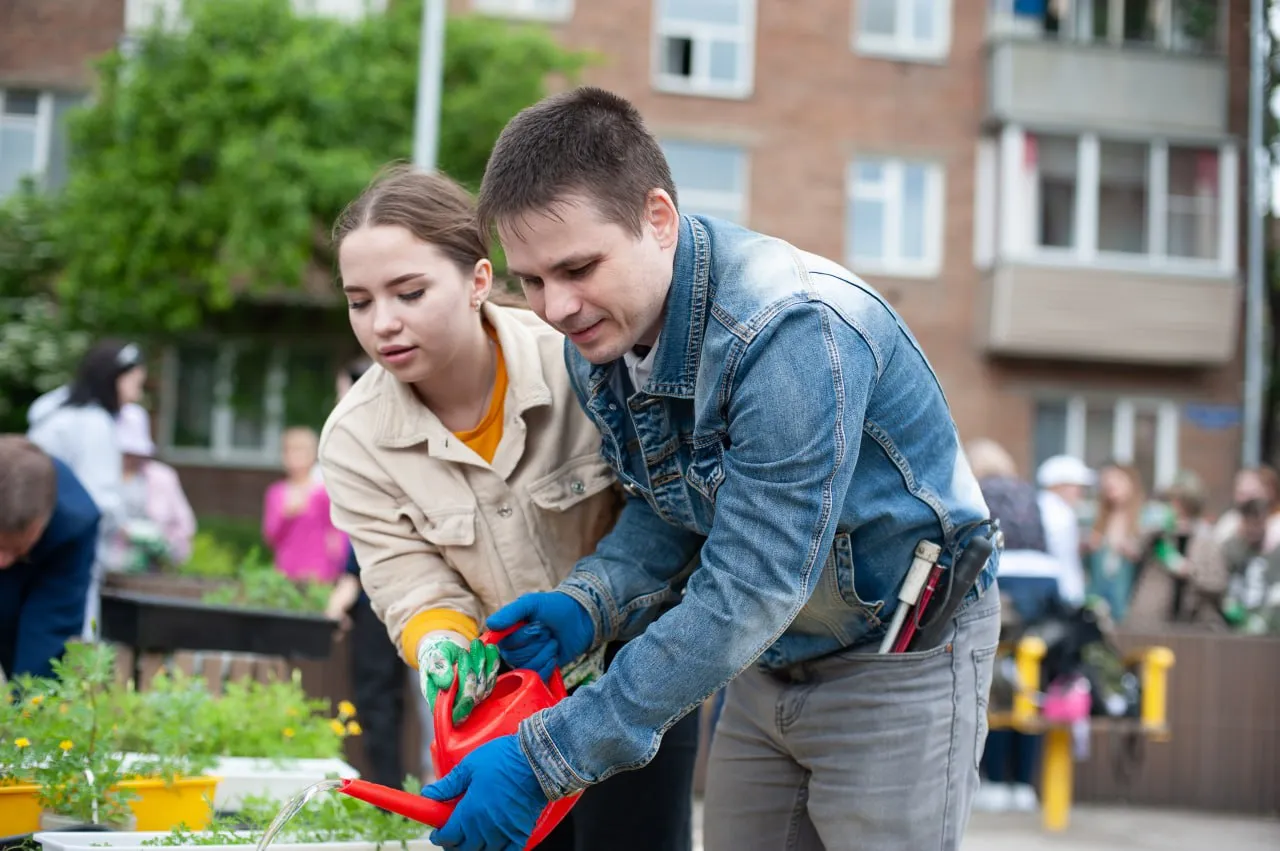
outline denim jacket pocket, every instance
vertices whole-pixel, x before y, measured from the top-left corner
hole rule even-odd
[[[840,594],[845,603],[852,608],[865,611],[874,623],[878,623],[878,615],[884,606],[884,600],[872,582],[872,577],[864,577],[855,569],[850,535],[846,532],[837,532],[833,541],[833,549],[836,583]]]
[[[475,543],[476,531],[476,511],[474,506],[447,507],[432,511],[429,517],[413,506],[407,506],[409,518],[425,540],[439,547],[471,546]]]
[[[710,502],[714,502],[716,493],[724,478],[723,457],[723,445],[718,441],[693,447],[691,461],[684,475],[689,485]]]

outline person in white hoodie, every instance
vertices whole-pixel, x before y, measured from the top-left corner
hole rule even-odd
[[[99,531],[101,541],[108,540],[124,522],[125,509],[122,490],[123,464],[116,419],[122,406],[140,401],[146,378],[146,367],[141,350],[136,344],[117,340],[103,340],[93,346],[82,359],[72,382],[47,393],[36,400],[28,411],[29,439],[47,453],[66,464],[89,493],[102,515]],[[99,611],[99,593],[106,549],[100,546],[88,597],[83,635],[87,639],[96,638],[96,623]]]

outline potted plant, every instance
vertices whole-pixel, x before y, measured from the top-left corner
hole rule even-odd
[[[54,662],[54,678],[25,678],[17,684],[18,700],[8,706],[3,757],[11,788],[33,786],[37,825],[30,824],[31,807],[24,788],[23,823],[31,829],[81,825],[103,825],[118,829],[165,830],[181,822],[200,828],[210,821],[217,778],[200,774],[213,760],[186,752],[187,733],[180,726],[181,707],[172,710],[173,723],[159,726],[151,738],[155,747],[149,759],[130,765],[122,750],[130,731],[161,716],[143,716],[141,700],[116,684],[115,652],[109,645],[69,643],[63,658]],[[20,796],[14,791],[10,803],[17,809]]]
[[[435,847],[424,838],[431,828],[344,795],[334,793],[320,795],[309,802],[286,823],[274,843],[291,851],[325,851],[340,843],[341,851],[390,851],[397,848],[407,851],[429,851]],[[37,833],[35,839],[48,851],[87,851],[92,848],[110,848],[116,851],[145,851],[159,847],[198,847],[208,851],[241,851],[260,842],[265,829],[281,809],[280,801],[251,797],[244,802],[244,808],[233,818],[221,819],[198,831],[180,827],[165,833]],[[417,784],[414,778],[407,778],[404,789],[415,792]]]
[[[131,769],[162,775],[196,769],[208,770],[220,779],[213,803],[216,812],[237,812],[246,796],[263,795],[280,802],[328,776],[358,777],[358,772],[340,758],[345,738],[362,734],[354,706],[343,700],[334,715],[327,700],[311,699],[302,688],[300,673],[295,670],[289,680],[281,682],[240,681],[228,683],[222,696],[212,696],[203,680],[178,673],[157,675],[148,691],[133,697],[131,732],[124,741]]]
[[[37,759],[31,736],[31,722],[44,700],[44,696],[33,692],[33,679],[24,676],[0,697],[0,825],[3,829],[2,833],[29,833],[39,828],[40,806],[37,796],[40,787],[33,781]]]
[[[55,678],[26,680],[21,687],[23,710],[19,715],[24,734],[14,740],[13,745],[27,753],[25,771],[38,788],[35,798],[40,809],[39,821],[41,828],[59,828],[88,824],[133,830],[137,822],[128,805],[135,793],[122,787],[121,762],[116,745],[119,729],[114,717],[111,692],[114,685],[114,655],[103,645],[71,643],[62,659],[53,663]]]

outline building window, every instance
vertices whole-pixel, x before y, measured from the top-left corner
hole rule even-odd
[[[492,15],[549,21],[566,21],[572,18],[574,5],[572,0],[473,0],[473,8],[479,12]]]
[[[989,26],[992,34],[1034,36],[1083,42],[1108,43],[1116,46],[1135,45],[1199,54],[1221,52],[1226,4],[1218,0],[990,0]]]
[[[846,236],[849,262],[854,271],[910,277],[935,277],[940,270],[942,257],[943,171],[937,164],[908,160],[860,158],[849,167]]]
[[[335,401],[333,360],[327,351],[246,342],[226,344],[200,343],[185,344],[166,352],[161,412],[167,457],[177,462],[222,464],[231,466],[274,467],[279,465],[279,437],[286,427],[307,426],[320,431]]]
[[[1035,467],[1052,455],[1067,454],[1080,458],[1095,469],[1112,461],[1134,465],[1139,471],[1148,492],[1167,486],[1173,481],[1178,469],[1178,406],[1175,402],[1137,398],[1093,398],[1073,396],[1038,401],[1035,410],[1033,448]]]
[[[49,118],[51,99],[37,91],[21,89],[0,90],[0,199],[15,191],[24,177],[40,177],[47,167]]]
[[[1002,142],[1006,178],[1014,187],[1002,192],[1006,252],[1019,253],[1021,247],[1048,258],[1133,267],[1167,265],[1175,271],[1234,273],[1235,175],[1238,165],[1234,147],[1187,146],[1158,141],[1150,143],[1101,139],[1093,134],[1079,137],[1029,133],[1010,128]]]
[[[755,42],[755,0],[656,0],[654,50],[657,88],[670,92],[738,98],[747,97],[752,92]]]
[[[746,224],[748,191],[747,156],[741,148],[732,145],[675,141],[664,141],[663,146],[677,190],[680,212],[705,215],[741,224]]]
[[[861,53],[899,59],[935,61],[945,58],[948,54],[951,34],[951,0],[855,0],[857,12],[854,18],[853,48]]]

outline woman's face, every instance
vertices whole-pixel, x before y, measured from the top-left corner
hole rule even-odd
[[[1100,489],[1105,499],[1112,505],[1123,505],[1128,503],[1133,495],[1133,487],[1128,475],[1122,470],[1116,467],[1107,467],[1102,472],[1100,478]]]
[[[411,384],[428,383],[448,375],[466,353],[477,329],[475,305],[487,294],[492,282],[492,266],[486,258],[465,271],[436,246],[416,239],[405,227],[381,226],[360,227],[344,238],[339,251],[339,266],[348,302],[352,329],[365,352],[402,382]]]
[[[1266,485],[1261,476],[1251,470],[1245,470],[1238,473],[1235,479],[1233,491],[1234,503],[1237,507],[1253,500],[1262,500],[1269,503],[1271,498]]]
[[[145,366],[136,366],[119,375],[117,379],[117,395],[118,401],[121,406],[128,404],[136,404],[142,401],[147,372]]]

